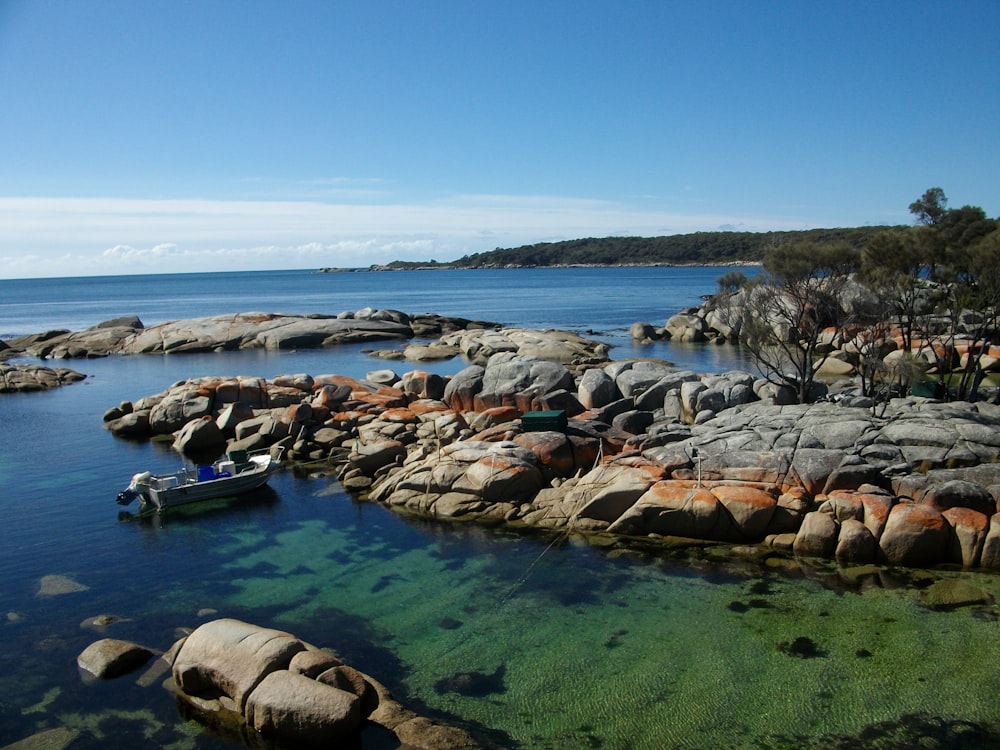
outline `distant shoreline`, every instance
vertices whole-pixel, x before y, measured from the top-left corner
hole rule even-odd
[[[718,261],[710,262],[670,263],[666,262],[597,264],[577,263],[537,265],[521,264],[496,264],[477,266],[459,266],[447,263],[427,264],[418,263],[410,264],[374,264],[368,267],[353,268],[331,267],[318,268],[315,273],[338,273],[413,271],[505,270],[544,269],[601,268],[679,268],[702,267],[761,267],[760,261]]]

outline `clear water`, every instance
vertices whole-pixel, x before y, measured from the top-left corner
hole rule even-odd
[[[994,604],[938,613],[922,606],[912,575],[874,570],[865,575],[774,558],[758,560],[721,546],[639,552],[593,546],[578,540],[424,521],[351,500],[334,481],[281,473],[249,504],[218,503],[147,520],[120,514],[112,498],[136,470],[173,468],[178,458],[160,445],[116,440],[101,428],[100,414],[113,404],[159,391],[180,378],[204,374],[363,373],[386,366],[352,346],[331,351],[116,358],[69,363],[90,375],[84,382],[49,393],[0,398],[0,746],[48,728],[67,727],[81,731],[72,747],[224,748],[235,745],[183,717],[158,680],[141,688],[135,675],[97,684],[80,679],[75,657],[99,636],[126,638],[165,651],[181,629],[224,615],[284,629],[325,647],[387,684],[400,700],[430,715],[465,726],[498,746],[526,748],[674,748],[913,747],[990,747],[968,739],[1000,726],[1000,642]],[[497,319],[515,324],[575,326],[621,334],[634,319],[658,322],[712,289],[716,269],[670,287],[668,269],[659,269],[661,293],[654,301],[644,272],[571,270],[519,277],[522,272],[497,272],[481,282],[447,272],[317,275],[290,273],[101,280],[88,300],[88,281],[3,282],[0,327],[15,333],[90,323],[135,312],[151,324],[160,319],[252,309],[322,312],[319,283],[347,285],[325,305],[333,312],[369,305]],[[441,689],[450,676],[467,671],[493,673],[503,666],[498,690],[476,698]],[[719,369],[715,347],[682,352],[697,370]],[[945,572],[997,596],[1000,577]],[[48,576],[64,576],[81,589],[70,593],[39,595]],[[780,647],[804,636],[817,645],[815,658],[799,658]],[[38,307],[39,322],[18,324],[19,294]],[[81,624],[103,613],[121,618],[101,633]],[[45,310],[43,294],[65,301],[64,318]],[[443,372],[455,372],[464,362],[435,364]],[[222,301],[205,290],[229,289]],[[666,359],[681,359],[665,344]],[[518,297],[525,283],[536,292]]]

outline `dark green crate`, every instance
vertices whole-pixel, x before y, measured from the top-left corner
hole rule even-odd
[[[930,379],[924,379],[911,386],[911,394],[914,396],[929,398],[935,398],[939,399],[943,397],[944,393],[944,387],[942,383],[938,381]]]
[[[564,410],[551,410],[547,411],[535,411],[524,413],[521,419],[522,425],[522,429],[527,432],[536,431],[565,431],[567,424],[567,418]]]

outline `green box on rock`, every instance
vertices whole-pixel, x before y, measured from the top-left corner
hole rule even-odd
[[[564,432],[567,426],[567,418],[564,410],[551,410],[547,411],[537,411],[527,412],[521,416],[522,429],[527,432],[540,431],[555,431]]]

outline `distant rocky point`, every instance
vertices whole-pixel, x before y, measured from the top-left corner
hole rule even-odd
[[[395,310],[380,310],[368,307],[357,311],[345,311],[335,315],[313,314],[303,315],[257,312],[246,312],[166,322],[147,328],[137,316],[128,316],[106,321],[79,332],[61,329],[27,335],[0,342],[0,360],[25,354],[43,359],[71,359],[123,354],[206,352],[257,349],[285,350],[324,347],[347,343],[428,338],[460,330],[497,329],[498,323],[429,314],[411,316]]]

